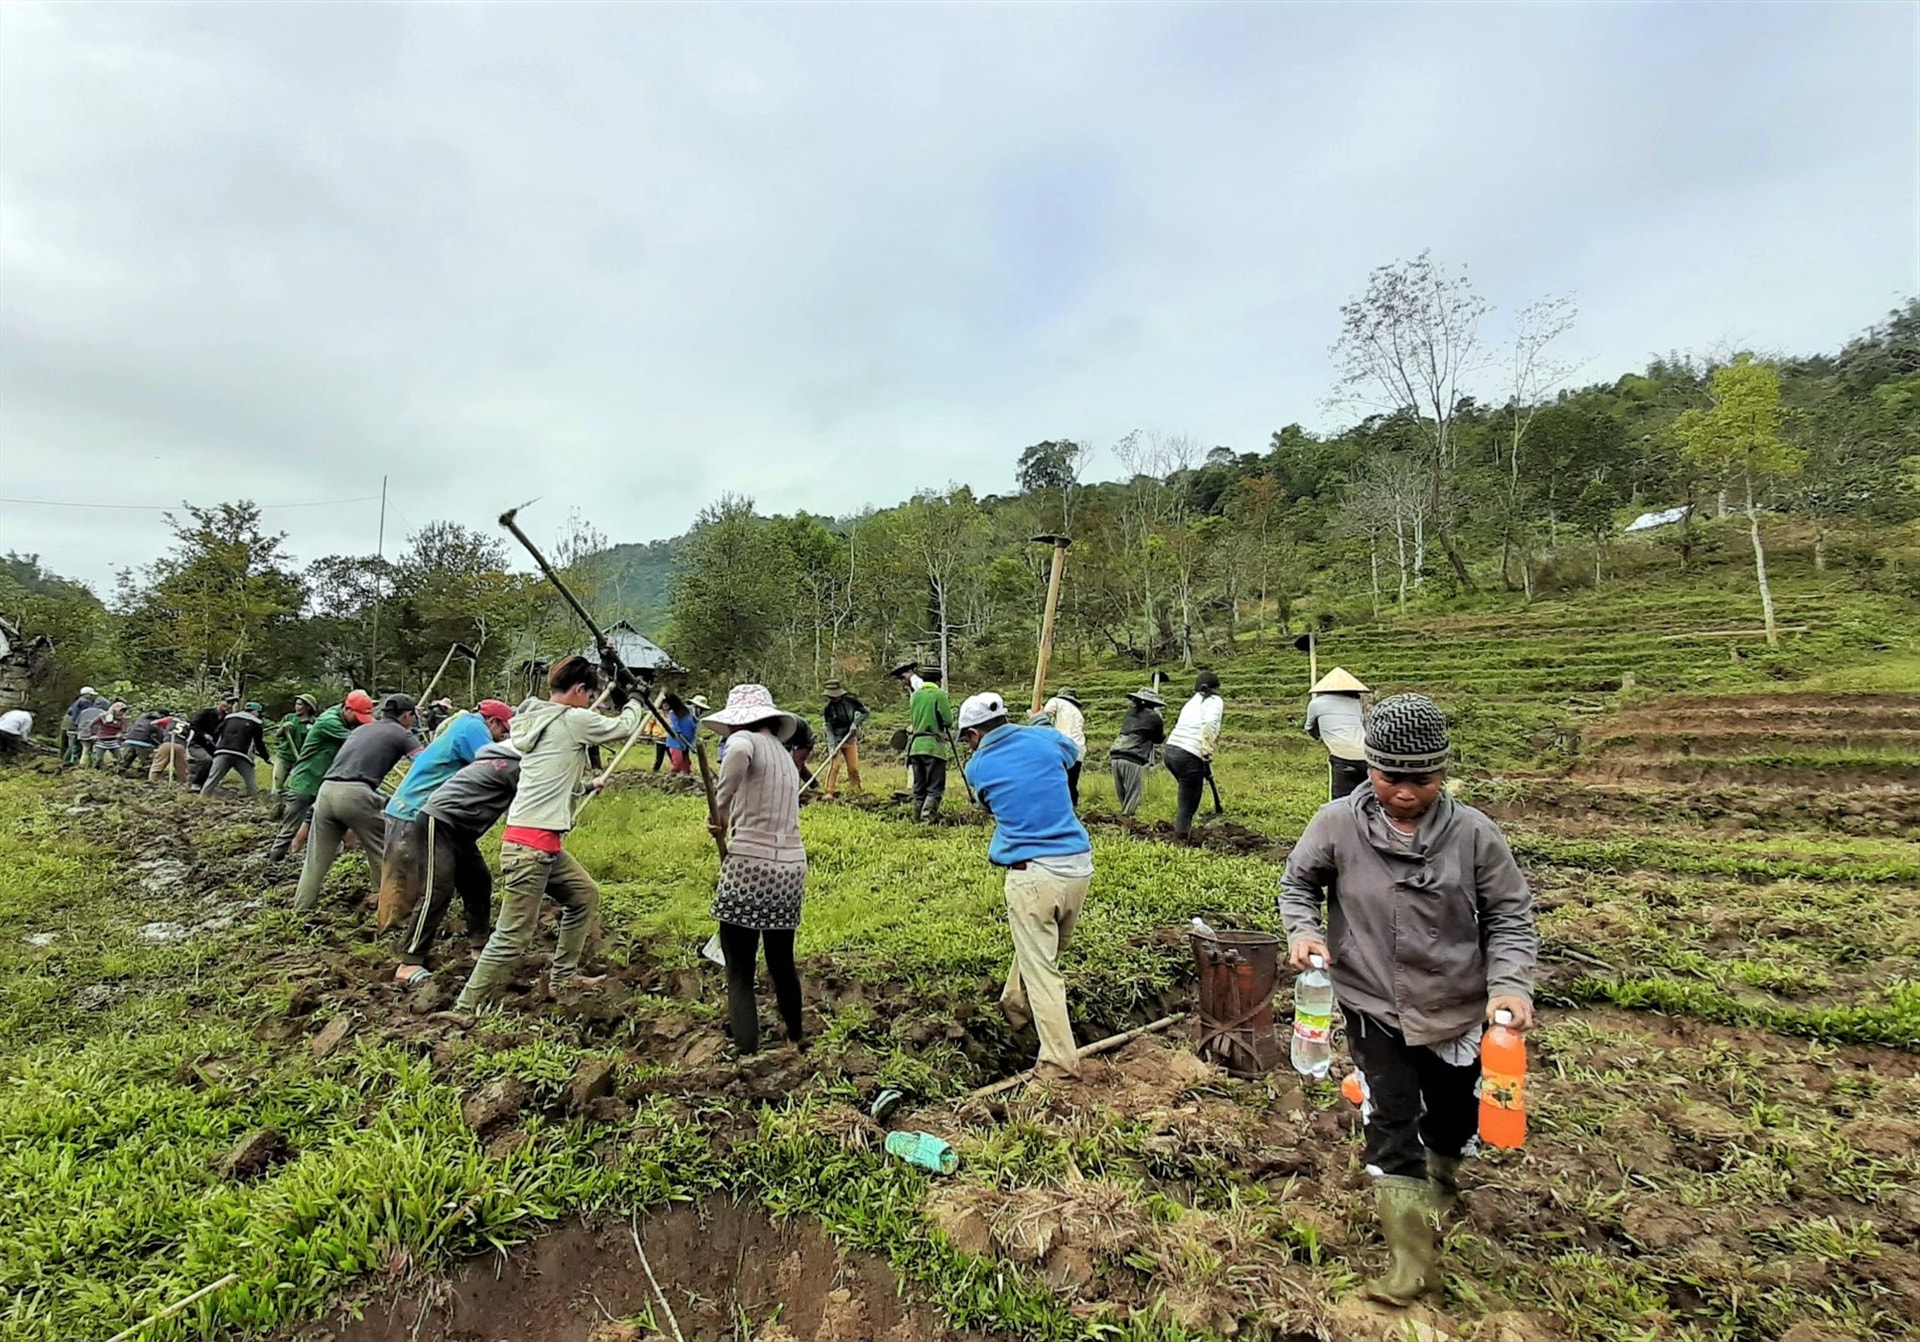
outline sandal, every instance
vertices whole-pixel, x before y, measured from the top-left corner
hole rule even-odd
[[[418,986],[433,977],[431,971],[424,966],[397,966],[394,977],[395,984],[410,989]]]

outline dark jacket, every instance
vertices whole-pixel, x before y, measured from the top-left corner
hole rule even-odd
[[[358,782],[377,790],[399,761],[419,753],[424,748],[413,732],[395,720],[383,717],[352,731],[339,749],[325,775],[324,782]]]
[[[508,742],[496,742],[481,749],[474,758],[432,793],[421,809],[421,814],[476,838],[497,823],[511,805],[520,777],[521,753]]]
[[[857,697],[849,693],[827,699],[823,714],[826,730],[830,740],[836,743],[850,734],[868,718],[869,712]]]
[[[1531,995],[1537,950],[1530,891],[1504,838],[1491,818],[1443,793],[1420,821],[1408,852],[1397,851],[1388,836],[1388,822],[1371,789],[1363,787],[1320,808],[1292,850],[1281,879],[1280,909],[1290,944],[1306,938],[1324,941],[1331,955],[1330,975],[1341,1004],[1398,1027],[1412,1045],[1455,1039],[1482,1019],[1490,995]],[[1320,917],[1323,901],[1329,907],[1325,931]]]
[[[1120,731],[1109,751],[1109,759],[1119,759],[1143,765],[1150,764],[1153,748],[1165,742],[1165,730],[1163,718],[1158,710],[1148,705],[1130,703],[1129,709],[1123,720]]]
[[[208,707],[194,714],[189,723],[188,743],[190,747],[198,746],[211,753],[217,749],[217,743],[222,717],[220,711],[214,707]]]
[[[816,744],[815,733],[806,719],[796,715],[794,731],[785,744],[790,751],[810,751]]]
[[[159,725],[165,720],[162,715],[155,713],[147,713],[142,715],[129,726],[125,734],[125,740],[128,744],[147,745],[159,745],[166,730]]]
[[[227,715],[219,724],[215,739],[215,753],[236,756],[244,759],[254,755],[263,760],[269,759],[265,743],[263,725],[260,718],[248,712],[240,711]]]

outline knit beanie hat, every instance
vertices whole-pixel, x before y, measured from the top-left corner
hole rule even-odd
[[[1446,768],[1451,748],[1445,715],[1435,702],[1422,694],[1402,693],[1380,700],[1367,716],[1365,730],[1365,754],[1367,765],[1384,772],[1427,773]]]

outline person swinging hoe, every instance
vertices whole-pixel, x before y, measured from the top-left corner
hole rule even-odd
[[[1439,1286],[1435,1218],[1461,1209],[1460,1169],[1476,1135],[1481,1033],[1497,1011],[1509,1012],[1517,1029],[1530,1028],[1537,943],[1529,888],[1495,822],[1444,790],[1450,747],[1446,719],[1432,699],[1403,693],[1378,702],[1366,722],[1364,744],[1369,784],[1321,807],[1285,864],[1279,903],[1294,969],[1304,969],[1318,955],[1329,969],[1353,1059],[1365,1078],[1372,1105],[1365,1127],[1365,1162],[1375,1182],[1378,1217],[1392,1256],[1389,1271],[1366,1288],[1374,1299],[1405,1305]]]

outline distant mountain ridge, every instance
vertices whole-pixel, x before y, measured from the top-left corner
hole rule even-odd
[[[600,610],[595,614],[608,623],[625,617],[646,634],[657,637],[667,619],[673,570],[685,549],[685,535],[651,542],[616,544],[582,562],[591,569],[598,584]]]

